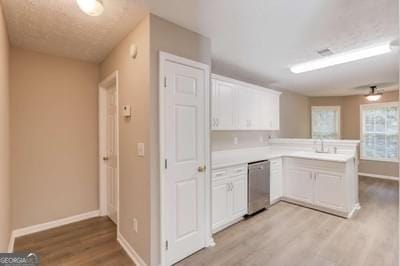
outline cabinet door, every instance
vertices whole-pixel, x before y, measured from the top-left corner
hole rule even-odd
[[[230,218],[230,209],[229,205],[230,197],[230,186],[226,180],[219,182],[213,183],[212,188],[212,227],[213,231],[219,227],[224,225],[228,223]]]
[[[341,173],[315,172],[314,197],[314,204],[331,209],[341,211],[346,211],[345,205],[346,199],[345,194],[344,177]]]
[[[282,168],[282,160],[280,159],[275,159],[270,161],[270,202],[276,201],[277,200],[281,197],[283,196],[283,189]]]
[[[247,175],[243,175],[231,178],[231,195],[232,199],[231,212],[231,219],[233,219],[241,217],[247,213]]]
[[[212,130],[216,130],[217,128],[217,123],[216,123],[218,115],[218,103],[217,96],[218,98],[217,87],[217,80],[213,79],[212,78],[212,82],[211,101],[211,126]]]
[[[267,94],[263,91],[253,89],[255,90],[251,90],[252,103],[251,108],[251,129],[264,130],[268,130],[267,123],[268,118],[269,114],[267,109],[269,104],[268,103]]]
[[[252,114],[253,96],[252,98],[251,90],[245,87],[238,85],[237,84],[235,91],[235,102],[234,106],[235,110],[235,119],[236,129],[251,129],[252,123],[254,123],[251,118]]]
[[[214,80],[213,89],[213,100],[212,107],[213,105],[212,115],[213,119],[212,124],[214,124],[214,129],[234,129],[234,96],[235,86],[230,83],[217,80]]]
[[[286,171],[285,182],[285,195],[289,198],[307,203],[313,203],[313,172],[307,169],[299,168],[290,168]]]
[[[273,94],[272,96],[271,94],[271,110],[272,108],[270,120],[271,130],[279,130],[280,128],[280,95]]]

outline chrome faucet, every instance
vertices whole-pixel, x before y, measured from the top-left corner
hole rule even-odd
[[[329,153],[329,149],[325,150],[323,137],[320,137],[320,147],[319,151],[317,148],[316,151],[318,153]]]

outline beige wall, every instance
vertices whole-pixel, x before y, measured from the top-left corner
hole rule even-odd
[[[158,52],[162,51],[203,63],[209,65],[211,64],[211,41],[207,38],[196,33],[169,22],[154,15],[151,15],[150,28],[151,51],[150,56],[151,94],[151,114],[152,118],[151,129],[151,192],[152,196],[151,219],[151,237],[152,241],[151,250],[151,265],[159,265],[160,259],[159,248],[160,236],[159,227],[160,214],[159,197],[160,193],[159,170],[159,153],[158,146],[159,142],[158,115],[158,93],[159,87]]]
[[[357,96],[331,97],[310,97],[310,106],[341,106],[341,139],[360,139],[360,104],[365,104],[369,103],[362,94]],[[398,163],[385,162],[361,160],[360,159],[359,172],[372,174],[392,176],[399,177],[399,172]],[[379,102],[385,102],[398,101],[399,97],[398,91],[393,91],[391,92],[386,92]]]
[[[271,137],[294,138],[310,138],[310,111],[309,98],[305,96],[285,90],[280,90],[282,93],[280,97],[280,131],[213,131],[211,135],[212,145],[212,151],[256,147],[268,145],[268,138]],[[218,74],[261,86],[268,87],[267,83],[262,82],[260,78],[252,78],[245,74],[241,74],[240,70],[231,71],[223,66],[217,65],[213,68],[213,73]],[[234,145],[234,138],[238,137],[238,143]]]
[[[11,55],[11,151],[13,229],[20,228],[74,215],[98,209],[98,184],[97,137],[98,133],[97,102],[98,66],[93,64],[12,48]]]
[[[160,209],[159,205],[160,199],[159,169],[158,98],[158,77],[159,73],[158,66],[159,62],[158,55],[160,50],[208,64],[211,62],[211,45],[209,40],[199,35],[153,15],[148,15],[112,52],[101,65],[101,78],[105,78],[115,70],[119,70],[119,94],[120,106],[127,104],[134,106],[133,118],[129,120],[120,119],[120,232],[129,243],[148,265],[157,265],[160,261],[160,230],[159,215]],[[135,147],[138,142],[144,142],[146,148],[145,157],[139,157],[135,155]],[[137,59],[133,60],[129,56],[129,48],[131,44],[135,44],[139,47]],[[132,218],[137,218],[139,223],[139,233],[134,233],[132,225]]]
[[[0,219],[0,252],[7,252],[9,242],[11,233],[11,187],[10,170],[9,163],[10,165],[9,138],[9,44],[6,27],[3,15],[2,8],[0,2],[0,212],[1,210]]]
[[[278,136],[284,138],[310,138],[311,135],[310,130],[310,117],[309,98],[305,96],[287,91],[283,91],[280,101],[281,106],[280,109],[280,130]]]
[[[150,44],[150,17],[146,16],[128,36],[119,43],[107,57],[101,65],[100,69],[101,73],[101,79],[105,78],[115,71],[119,70],[119,101],[120,111],[122,105],[128,104],[132,105],[134,109],[132,118],[128,120],[121,118],[119,123],[120,193],[119,197],[120,203],[120,213],[119,230],[123,236],[141,257],[149,264],[150,258],[150,154],[149,150],[150,136],[150,64],[149,60]],[[145,157],[140,157],[136,155],[136,144],[140,142],[145,143]],[[133,60],[129,55],[129,49],[131,44],[136,44],[138,48],[138,53],[137,58]],[[135,217],[138,221],[138,234],[133,230],[132,221]]]

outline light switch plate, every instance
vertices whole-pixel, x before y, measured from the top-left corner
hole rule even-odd
[[[144,157],[145,153],[145,150],[144,143],[137,143],[137,155],[143,157]]]
[[[238,144],[238,137],[235,136],[234,139],[234,143],[235,145]]]
[[[124,105],[122,109],[123,111],[122,115],[124,116],[122,117],[130,117],[131,115],[131,105]]]

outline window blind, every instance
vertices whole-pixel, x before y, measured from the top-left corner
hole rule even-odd
[[[398,161],[398,103],[393,103],[373,104],[361,105],[361,159],[379,160]]]

